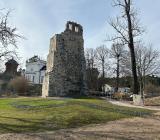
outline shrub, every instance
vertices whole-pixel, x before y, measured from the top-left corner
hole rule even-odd
[[[23,77],[15,77],[14,79],[10,80],[9,84],[8,85],[10,90],[12,90],[14,92],[18,93],[18,95],[26,95],[26,93],[28,85],[28,81]]]
[[[123,96],[123,100],[130,101],[134,100],[133,99],[131,96],[131,94],[124,94]]]
[[[124,95],[125,94],[121,93],[117,92],[119,93],[115,93],[113,96],[114,99],[118,100],[122,100],[122,99]]]
[[[3,83],[1,86],[1,90],[4,91],[6,90],[8,85],[6,84],[8,83]]]
[[[42,85],[40,84],[33,84],[35,85],[31,84],[30,84],[27,89],[27,96],[41,96],[42,94]]]
[[[145,92],[147,96],[159,96],[160,94],[160,87],[154,85],[150,83],[145,87]]]

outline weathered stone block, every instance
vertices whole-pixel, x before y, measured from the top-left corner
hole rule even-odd
[[[143,100],[141,96],[142,95],[133,95],[133,101],[134,105],[141,106],[145,105],[144,104]]]

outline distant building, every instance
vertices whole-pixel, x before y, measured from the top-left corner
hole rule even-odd
[[[18,74],[17,69],[18,65],[19,65],[14,59],[10,59],[9,61],[5,63],[6,69],[4,73],[5,75],[9,75],[14,76]]]
[[[26,68],[25,75],[26,79],[32,83],[33,84],[41,84],[43,83],[44,75],[45,77],[46,65],[46,61],[45,61],[41,59],[37,56],[33,56],[33,57],[27,60],[26,63]]]
[[[6,68],[3,74],[2,72],[0,75],[0,80],[7,81],[5,82],[10,81],[10,79],[14,79],[13,78],[20,75],[19,71],[18,73],[17,70],[19,64],[13,59],[8,60],[5,64]]]
[[[115,88],[107,84],[105,84],[104,89],[105,93],[110,93],[111,94],[115,93]],[[103,87],[102,86],[102,88],[103,88]]]
[[[115,89],[117,88],[111,86],[107,84],[105,84],[104,89],[105,93],[110,93],[108,92],[113,93],[117,92],[116,91]],[[119,87],[118,90],[119,93],[127,93],[125,94],[130,93],[130,88],[126,87]],[[102,88],[103,88],[103,87],[102,86]]]
[[[104,86],[104,91],[107,92],[111,92],[112,88],[110,85],[106,84]],[[102,86],[102,88],[103,88],[103,87]]]
[[[118,90],[118,92],[125,93],[130,93],[131,92],[130,88],[126,87],[120,87]]]
[[[17,76],[20,76],[20,74],[21,73],[17,72],[18,65],[19,65],[13,58],[9,60],[5,63],[6,68],[3,74],[2,72],[0,75],[0,94],[6,90],[7,85],[9,81]]]

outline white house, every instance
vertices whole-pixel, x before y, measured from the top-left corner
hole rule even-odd
[[[106,85],[105,83],[104,88],[105,93],[115,93],[115,87],[113,87],[107,84]],[[118,90],[118,92],[123,93],[127,93],[125,94],[130,93],[130,91],[131,91],[129,87],[119,87]],[[103,87],[102,86],[102,88],[103,88]]]
[[[105,84],[104,89],[105,93],[114,93],[115,89],[115,88],[107,84]]]
[[[105,92],[109,92],[113,89],[112,88],[110,85],[106,84],[104,86],[104,90]]]
[[[26,70],[25,75],[26,79],[32,83],[33,84],[41,84],[43,83],[43,79],[45,75],[46,67],[46,61],[42,60],[37,56],[33,56],[33,57],[27,60],[26,63]]]

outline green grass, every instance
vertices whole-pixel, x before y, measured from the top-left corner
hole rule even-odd
[[[0,99],[0,133],[17,132],[19,133],[28,132],[53,131],[54,130],[70,128],[92,124],[102,123],[119,119],[137,116],[149,115],[153,112],[147,110],[141,109],[131,108],[125,107],[121,107],[113,105],[104,100],[85,98],[87,99],[80,98],[82,99],[63,99],[55,100],[51,99],[31,98],[8,98],[4,99]]]

